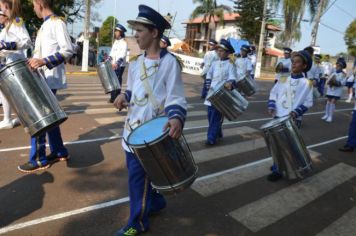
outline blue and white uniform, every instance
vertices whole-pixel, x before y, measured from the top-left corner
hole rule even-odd
[[[305,78],[303,74],[297,75],[292,75],[284,79],[281,79],[275,84],[270,93],[268,105],[268,108],[276,111],[276,117],[281,117],[288,116],[292,111],[297,115],[297,119],[300,120],[305,112],[313,105],[313,95],[312,91],[313,87],[311,81]]]
[[[283,67],[281,72],[276,73],[275,78],[275,82],[276,82],[281,78],[287,78],[291,73],[291,68],[292,64],[291,62],[291,58],[279,58],[276,64],[276,68],[281,62],[283,66]]]
[[[247,57],[240,57],[236,58],[235,63],[236,69],[236,73],[237,79],[241,79],[246,76],[250,76],[250,75],[252,71],[252,64],[250,59],[246,56]]]
[[[47,84],[54,94],[56,94],[57,90],[67,88],[67,86],[64,61],[71,58],[73,51],[71,40],[65,23],[59,16],[51,15],[44,18],[44,22],[38,32],[35,44],[34,58],[43,58],[47,64],[39,69],[44,72]],[[31,139],[30,161],[35,165],[46,165],[47,163],[45,143],[46,141],[46,135],[44,134]],[[64,147],[59,126],[57,126],[47,132],[51,154],[61,157],[68,157],[68,150]]]
[[[127,88],[124,94],[130,105],[128,111],[123,134],[123,138],[126,140],[132,129],[155,117],[165,115],[172,119],[177,119],[181,122],[183,126],[186,118],[187,103],[185,98],[183,82],[181,76],[181,67],[177,59],[165,49],[161,49],[160,55],[160,59],[155,60],[147,58],[143,55],[139,56],[130,63],[128,70]],[[126,154],[126,160],[129,173],[130,211],[130,216],[127,226],[142,231],[146,231],[149,226],[148,218],[150,211],[163,208],[166,204],[163,196],[152,190],[148,176],[135,155],[131,151],[123,140],[122,144]]]
[[[217,89],[216,86],[219,82],[224,81],[232,83],[236,82],[236,75],[234,63],[228,58],[224,60],[219,60],[214,62],[208,72],[206,78],[207,89],[212,90]],[[211,144],[215,144],[218,137],[222,137],[222,128],[221,128],[223,120],[223,115],[216,109],[211,104],[208,100],[205,100],[204,104],[208,106],[208,117],[209,125],[207,137],[207,141]]]
[[[339,99],[342,95],[343,91],[343,87],[346,83],[347,77],[346,79],[346,74],[341,70],[340,70],[331,74],[330,78],[335,78],[337,83],[338,83],[338,86],[332,85],[327,84],[327,90],[326,95],[328,98],[332,98]]]
[[[0,57],[3,59],[1,63],[8,64],[15,61],[22,59],[26,59],[26,50],[32,47],[32,45],[30,37],[24,23],[22,19],[17,17],[11,22],[7,23],[7,24],[0,34]],[[0,100],[3,105],[4,115],[3,120],[0,124],[0,128],[12,128],[19,121],[16,119],[11,120],[11,108],[9,103],[0,90]]]
[[[218,60],[219,60],[218,56],[215,50],[209,50],[205,55],[203,61],[204,64],[201,76],[202,76],[204,81],[202,90],[201,94],[201,98],[205,99],[207,95],[207,91],[208,92],[206,88],[207,87],[206,82],[206,75],[211,67],[213,63],[214,62]]]

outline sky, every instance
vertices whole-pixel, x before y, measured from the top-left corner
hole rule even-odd
[[[157,10],[162,14],[165,15],[169,12],[171,15],[176,16],[173,26],[173,30],[170,36],[174,36],[183,39],[185,34],[185,26],[183,22],[189,19],[190,14],[197,5],[193,4],[193,0],[102,0],[102,3],[99,4],[92,10],[98,12],[102,22],[93,23],[97,26],[101,26],[101,23],[109,16],[115,16],[126,28],[128,19],[135,19],[138,13],[138,5],[143,4],[147,5]],[[347,50],[343,37],[348,26],[356,17],[356,0],[329,0],[330,4],[334,3],[326,13],[322,16],[318,31],[317,44],[321,49],[321,53],[326,54],[326,53],[334,55],[340,52],[346,52]],[[294,45],[293,49],[298,50],[302,49],[310,44],[311,40],[311,33],[313,25],[308,22],[302,22],[301,28],[302,30],[302,37],[300,41]],[[76,22],[73,26],[69,25],[69,31],[76,35],[83,31],[84,26],[82,22]],[[233,3],[229,0],[217,0],[219,4],[223,4],[233,6]],[[309,20],[309,16],[306,11],[304,19]]]

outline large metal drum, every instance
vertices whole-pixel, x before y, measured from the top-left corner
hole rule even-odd
[[[312,163],[310,155],[296,125],[295,125],[293,119],[289,117],[284,117],[273,120],[265,124],[259,128],[262,130],[268,148],[273,158],[274,162],[277,166],[279,171],[285,176],[290,179],[302,178],[309,173],[312,169]]]
[[[218,111],[222,113],[224,117],[231,121],[235,120],[247,109],[248,103],[248,102],[238,91],[234,90],[229,90],[224,87],[225,82],[227,81],[221,81],[216,85],[216,89],[211,89],[208,94],[207,99]]]
[[[117,76],[112,67],[111,61],[108,60],[99,64],[97,67],[97,71],[101,82],[104,89],[105,93],[109,93],[116,90],[120,89],[121,87],[118,80]]]
[[[36,136],[58,125],[66,120],[67,116],[58,103],[57,99],[48,86],[43,76],[37,71],[32,71],[28,66],[26,60],[19,60],[6,65],[6,66],[0,70],[0,88],[4,95],[8,100],[10,104],[15,111],[26,131],[32,136]]]
[[[174,193],[182,191],[191,185],[196,178],[198,169],[195,163],[188,145],[183,135],[178,139],[174,139],[169,136],[168,131],[163,131],[163,127],[168,121],[168,117],[158,117],[146,122],[132,131],[128,137],[127,144],[133,151],[140,161],[142,165],[152,182],[152,187],[163,193]]]
[[[251,96],[256,93],[255,83],[251,78],[250,76],[244,76],[244,77],[237,81],[237,87],[238,91],[243,93],[243,94],[247,96]]]

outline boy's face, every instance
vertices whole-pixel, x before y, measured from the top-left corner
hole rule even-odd
[[[304,71],[307,65],[305,64],[303,59],[299,56],[297,55],[292,58],[292,73],[297,74],[295,73],[300,73]]]
[[[217,50],[218,57],[221,59],[224,59],[228,57],[229,53],[225,50],[224,49],[219,47]]]
[[[3,12],[5,16],[10,17],[10,10],[8,4],[4,3],[0,1],[0,7],[2,12]]]
[[[114,31],[115,39],[119,39],[117,38],[121,37],[121,31],[117,30]]]
[[[167,44],[161,40],[160,41],[160,48],[167,48]]]
[[[341,65],[342,64],[336,63],[336,70],[342,70],[343,69]]]
[[[158,36],[158,30],[156,29],[150,30],[142,24],[138,23],[134,25],[135,33],[135,38],[141,50],[145,50],[149,48],[153,42]]]
[[[247,52],[244,50],[240,50],[240,55],[243,57],[247,56]]]
[[[42,18],[42,16],[41,11],[42,7],[40,3],[41,2],[37,0],[33,0],[33,7],[34,11],[36,14],[38,18]]]

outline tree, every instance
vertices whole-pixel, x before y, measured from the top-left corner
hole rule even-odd
[[[217,5],[217,4],[216,0],[193,0],[194,4],[198,3],[199,5],[195,8],[191,14],[190,18],[193,19],[199,16],[203,16],[203,18],[202,25],[208,23],[208,40],[211,36],[211,31],[216,27],[215,22],[215,17],[219,18],[220,23],[224,23],[224,11],[226,11],[231,12],[231,8],[229,6],[223,5]],[[207,43],[208,45],[208,41],[207,39]]]
[[[300,24],[303,19],[304,15],[306,9],[308,9],[311,18],[309,23],[312,23],[316,14],[316,11],[321,0],[271,0],[271,5],[277,12],[280,6],[282,9],[284,20],[284,30],[280,36],[281,40],[284,41],[285,45],[291,46],[294,41],[299,41],[301,37]],[[323,9],[323,13],[328,4],[328,0],[326,0]]]
[[[236,24],[239,28],[241,38],[245,39],[257,45],[259,41],[259,34],[255,32],[260,32],[263,14],[264,1],[258,0],[234,0],[234,9],[239,15],[236,20],[238,20]],[[270,12],[267,12],[266,18],[270,18]]]
[[[356,20],[353,20],[348,27],[345,33],[344,39],[347,46],[348,52],[351,56],[356,57]]]
[[[115,17],[111,16],[109,16],[103,23],[100,29],[99,34],[99,45],[102,46],[110,46],[112,45],[113,31],[113,26],[117,24],[118,22],[118,21]]]

